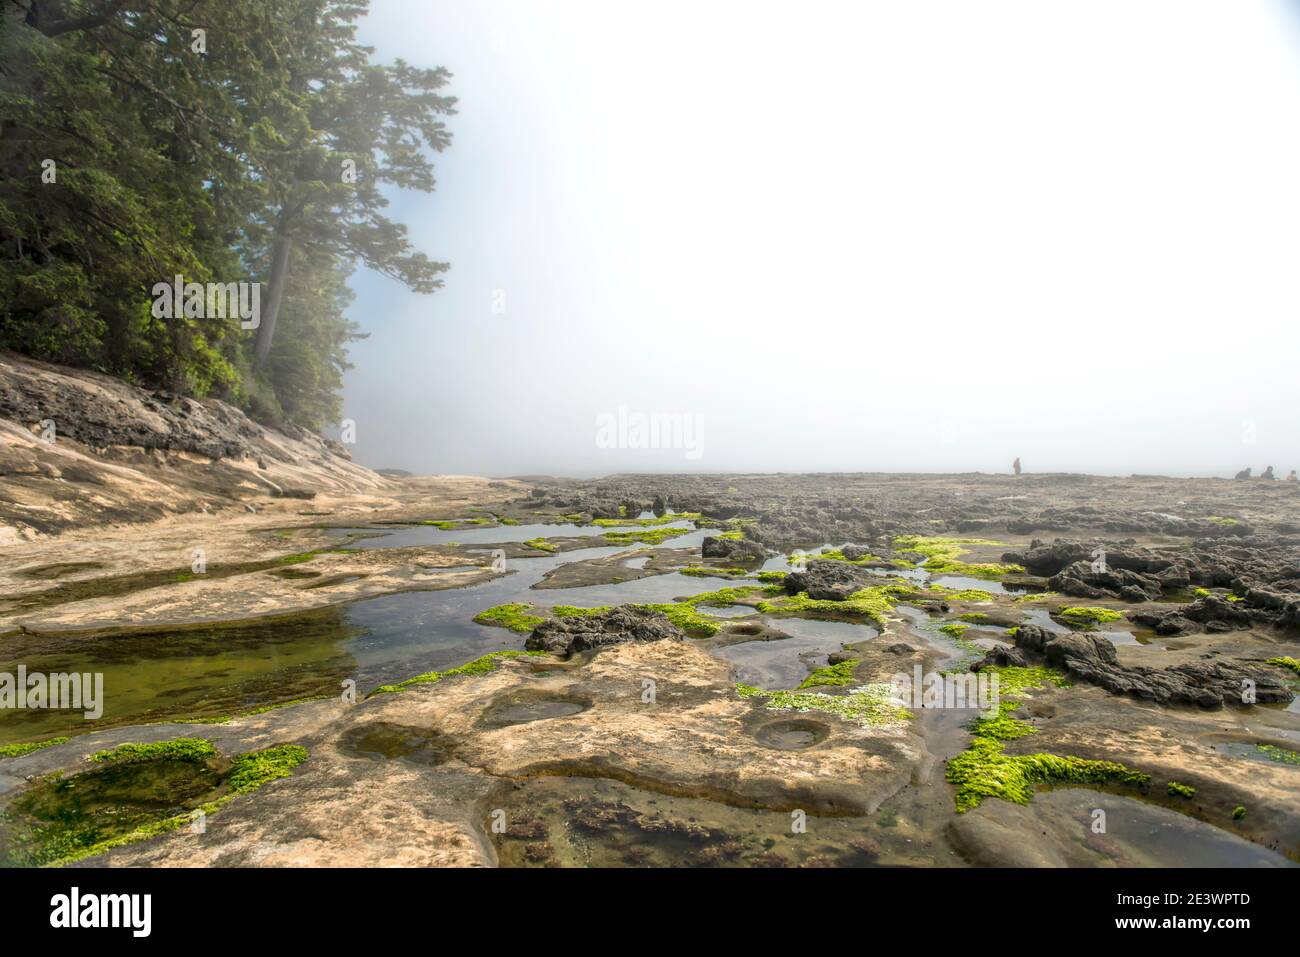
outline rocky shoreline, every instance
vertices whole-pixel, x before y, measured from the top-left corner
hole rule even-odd
[[[183,419],[206,431],[209,413],[86,379],[81,400],[66,391],[57,415],[80,421],[49,442],[39,436],[44,369],[6,358],[0,374],[3,569],[0,573],[0,649],[6,662],[108,671],[110,712],[121,681],[141,684],[104,722],[30,736],[21,722],[0,721],[0,850],[9,864],[549,866],[566,864],[804,866],[1024,864],[1078,866],[1198,861],[1286,866],[1300,860],[1300,497],[1283,483],[1149,477],[866,475],[617,476],[597,481],[377,475],[315,440],[238,427],[213,447],[187,440]],[[141,819],[124,832],[90,819],[54,845],[34,839],[50,810],[52,774],[118,795]],[[898,701],[891,680],[913,674],[1000,676],[1006,691],[995,714]],[[254,789],[233,790],[228,776],[248,763],[270,768]],[[300,637],[308,616],[335,616],[310,643]],[[181,825],[195,809],[214,808],[203,834]],[[111,757],[122,744],[148,746],[130,763]],[[301,762],[276,763],[285,746],[306,749]],[[131,423],[133,415],[158,418],[160,434]],[[1180,841],[1152,844],[1157,822]],[[108,432],[102,399],[123,421]],[[180,753],[168,741],[210,741]]]

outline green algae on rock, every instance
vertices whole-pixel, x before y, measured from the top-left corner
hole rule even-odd
[[[660,516],[647,518],[620,518],[616,519],[602,518],[594,519],[590,524],[601,527],[627,527],[631,526],[646,528],[660,526],[679,521],[699,521],[702,517],[700,513],[671,513]],[[684,529],[680,532],[688,531]]]
[[[574,617],[587,617],[600,614],[610,610],[613,606],[602,606],[587,608],[569,605],[557,605],[552,608],[552,612],[555,616],[563,618]]]
[[[1300,766],[1300,753],[1272,745],[1260,744],[1255,747],[1259,753],[1268,760],[1278,763]]]
[[[694,529],[671,527],[649,527],[623,531],[605,531],[602,536],[610,544],[621,545],[642,544],[657,545],[669,539],[691,533]]]
[[[217,752],[211,741],[203,738],[183,737],[170,740],[142,744],[126,743],[113,748],[99,751],[91,755],[91,760],[102,763],[131,764],[162,760],[185,761],[202,761],[215,756]]]
[[[894,701],[892,687],[886,683],[860,685],[845,694],[833,694],[803,691],[769,691],[742,684],[736,686],[737,693],[743,698],[765,701],[768,710],[804,712],[812,711],[836,716],[864,727],[895,727],[912,718],[913,714]]]
[[[1289,669],[1300,676],[1300,660],[1287,656],[1280,656],[1266,659],[1265,663]]]
[[[930,584],[926,591],[940,595],[950,600],[976,602],[992,602],[993,594],[985,590],[971,588],[956,590],[937,584]]]
[[[977,807],[985,797],[995,797],[1019,804],[1028,804],[1032,798],[1035,786],[1041,784],[1096,784],[1119,783],[1136,786],[1149,784],[1149,777],[1114,762],[1048,754],[1007,755],[1003,753],[1003,744],[995,738],[978,737],[973,739],[969,748],[948,761],[947,780],[957,785],[956,808],[960,814]]]
[[[9,826],[2,860],[14,866],[63,866],[175,830],[205,815],[213,814],[238,795],[251,794],[272,781],[289,776],[310,756],[303,746],[286,744],[239,754],[227,763],[206,738],[180,738],[169,741],[123,745],[91,755],[96,767],[71,776],[55,773],[36,781],[5,813]]]
[[[1167,792],[1170,797],[1180,797],[1186,799],[1190,799],[1195,796],[1196,790],[1194,787],[1175,781],[1170,780],[1167,785]]]
[[[714,567],[699,565],[693,565],[679,569],[680,574],[696,577],[713,577],[736,578],[745,577],[751,574],[748,570],[738,567]]]
[[[36,742],[20,743],[0,746],[0,758],[19,757],[49,747],[66,743],[71,739],[65,736],[60,736]]]
[[[1008,755],[1004,753],[1005,742],[1035,734],[1034,727],[1010,714],[1023,702],[1011,700],[999,702],[997,714],[980,716],[971,726],[972,739],[968,749],[947,761],[947,780],[957,786],[955,801],[957,812],[963,813],[976,807],[987,797],[993,797],[1028,805],[1038,784],[1095,784],[1118,783],[1140,786],[1149,784],[1149,776],[1112,762],[1049,754]],[[999,694],[1021,699],[1028,689],[1048,683],[1063,687],[1069,683],[1063,675],[1048,668],[988,667],[999,679]]]
[[[1043,591],[1014,596],[1012,598],[1012,603],[1024,603],[1039,600],[1044,600],[1057,597],[1059,593],[1052,591]]]
[[[473,621],[479,624],[504,627],[512,631],[523,633],[531,631],[546,618],[528,613],[533,606],[527,603],[508,603],[490,608],[473,617]]]
[[[757,606],[759,611],[766,614],[783,614],[795,617],[817,615],[864,617],[883,627],[898,598],[913,592],[911,586],[903,584],[890,584],[881,586],[870,586],[854,592],[843,601],[813,599],[803,592],[774,601],[762,601]]]
[[[240,794],[254,792],[271,781],[290,776],[295,768],[307,760],[309,755],[307,749],[296,745],[281,745],[257,751],[240,754],[234,758],[226,783],[228,794]]]
[[[816,669],[799,685],[797,691],[821,686],[843,686],[852,685],[854,678],[854,671],[859,663],[859,659],[851,659]]]
[[[1111,609],[1100,607],[1067,607],[1060,610],[1059,616],[1071,624],[1086,627],[1093,627],[1101,623],[1117,621],[1122,620],[1124,616],[1121,612]]]
[[[548,652],[536,651],[505,650],[487,654],[460,666],[442,671],[430,671],[394,684],[380,686],[370,693],[369,697],[380,694],[401,692],[412,686],[434,683],[451,677],[484,675],[495,670],[500,659],[523,656],[546,656]]]
[[[819,553],[804,553],[801,557],[805,560],[813,559],[835,561],[848,564],[861,566],[874,562],[880,562],[884,560],[878,556],[868,554],[855,559],[850,559],[846,557],[842,549],[828,549]],[[794,560],[795,556],[791,555],[789,559]]]
[[[558,547],[549,542],[546,538],[540,537],[527,540],[522,543],[526,546],[536,550],[552,553],[558,551]]]
[[[1003,563],[969,563],[958,560],[969,551],[964,545],[998,546],[1007,544],[983,539],[909,535],[896,537],[893,543],[896,549],[918,553],[926,557],[923,567],[932,573],[958,575],[992,580],[1001,578],[1009,574],[1023,573],[1026,569],[1019,565]]]

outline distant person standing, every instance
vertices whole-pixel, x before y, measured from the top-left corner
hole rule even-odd
[[[1021,474],[1021,461],[1019,457],[1016,457],[1013,463],[1014,474],[1018,476]]]
[[[1284,481],[1294,483],[1298,481],[1297,477],[1297,473],[1295,469],[1292,469]]]
[[[1275,480],[1274,469],[1273,465],[1269,465],[1260,477],[1267,480]]]

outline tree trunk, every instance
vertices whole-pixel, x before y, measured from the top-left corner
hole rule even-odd
[[[261,370],[266,364],[274,337],[277,320],[289,271],[291,244],[287,237],[279,235],[274,242],[267,304],[260,318],[255,344],[254,367]]]

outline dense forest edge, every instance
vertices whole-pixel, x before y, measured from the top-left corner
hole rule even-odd
[[[318,429],[339,419],[349,343],[363,335],[346,313],[353,297],[347,281],[359,264],[396,279],[418,293],[432,293],[449,267],[412,247],[405,226],[383,215],[393,189],[434,190],[431,156],[451,144],[444,118],[456,111],[447,70],[371,62],[373,50],[356,42],[356,23],[369,9],[364,0],[0,0],[0,346],[34,358],[102,372],[150,389],[226,400],[264,424]]]

